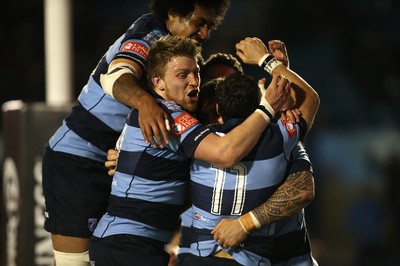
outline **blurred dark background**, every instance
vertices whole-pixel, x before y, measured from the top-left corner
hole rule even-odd
[[[247,36],[258,37],[264,41],[279,39],[285,42],[288,50],[292,69],[301,75],[320,94],[321,106],[306,146],[314,165],[314,172],[316,180],[316,199],[307,209],[307,221],[312,240],[314,255],[321,265],[398,265],[396,258],[400,251],[400,193],[396,191],[400,186],[400,124],[398,106],[400,99],[400,2],[395,0],[346,0],[328,1],[250,0],[246,1],[232,0],[231,7],[224,22],[204,46],[204,58],[215,52],[235,53],[234,44]],[[17,99],[27,102],[45,102],[44,33],[43,1],[7,1],[3,3],[0,27],[0,39],[2,53],[0,103]],[[117,0],[92,0],[78,1],[71,1],[73,10],[73,72],[74,98],[78,95],[98,61],[108,48],[130,25],[141,14],[148,12],[147,1]],[[245,67],[245,71],[258,79],[266,75],[255,66]],[[0,159],[3,159],[2,142],[0,148]]]

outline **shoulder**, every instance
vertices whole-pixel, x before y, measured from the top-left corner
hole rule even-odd
[[[160,38],[168,33],[165,23],[156,18],[153,14],[145,14],[138,18],[128,29],[126,34],[128,38],[141,38],[145,41],[149,42],[151,44]]]

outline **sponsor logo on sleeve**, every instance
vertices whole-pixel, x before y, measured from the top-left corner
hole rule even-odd
[[[185,112],[181,114],[174,118],[174,123],[172,128],[172,132],[174,136],[178,138],[183,134],[191,127],[194,125],[199,123],[199,121],[187,112]]]
[[[162,31],[158,29],[154,29],[154,30],[150,32],[144,37],[143,36],[143,40],[149,42],[151,44],[152,44],[165,35]]]
[[[294,124],[288,119],[284,121],[283,122],[283,123],[285,127],[289,137],[292,137],[296,135],[297,134],[297,130]]]
[[[124,43],[120,49],[121,52],[124,51],[132,52],[137,54],[144,58],[147,57],[148,52],[148,48],[144,43],[131,41],[129,42]]]

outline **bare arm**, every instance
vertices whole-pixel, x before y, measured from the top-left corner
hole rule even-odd
[[[161,148],[163,147],[163,140],[168,144],[168,132],[166,126],[166,122],[168,118],[167,114],[164,111],[156,102],[154,98],[139,85],[138,80],[142,75],[140,67],[133,61],[125,59],[115,59],[110,63],[110,68],[114,65],[122,63],[129,64],[132,70],[135,74],[126,73],[122,75],[113,83],[112,92],[112,96],[118,101],[132,108],[139,110],[139,125],[146,143],[150,142],[154,148],[156,145],[155,139]]]
[[[256,112],[255,112],[242,123],[236,127],[222,138],[214,134],[210,134],[203,139],[197,147],[194,154],[195,158],[207,161],[217,166],[225,168],[233,166],[246,155],[250,152],[257,142],[259,138],[269,122],[264,119],[263,116]],[[289,95],[289,88],[287,80],[283,79],[276,75],[272,80],[266,92],[265,97],[274,110],[279,110],[283,105]]]
[[[317,111],[319,107],[320,100],[316,91],[302,78],[296,73],[283,64],[278,64],[272,71],[271,75],[282,75],[290,81],[291,88],[295,91],[297,99],[296,105],[294,107],[299,109],[301,112],[303,117],[307,123],[308,129],[311,128]],[[261,40],[257,38],[246,38],[238,43],[236,46],[237,54],[245,63],[252,64],[259,64],[261,59],[270,53],[267,48]],[[288,60],[287,56],[278,51],[275,45],[274,56],[280,56],[287,60]]]
[[[267,225],[278,221],[286,217],[290,217],[308,205],[313,200],[315,191],[314,186],[314,179],[312,173],[308,171],[301,171],[289,175],[286,180],[267,201],[250,212],[245,214],[237,219],[223,219],[217,225],[211,233],[214,235],[214,239],[218,241],[222,246],[229,248],[233,248],[244,240],[250,232],[265,225]],[[253,221],[251,215],[254,215],[258,221],[257,226]]]

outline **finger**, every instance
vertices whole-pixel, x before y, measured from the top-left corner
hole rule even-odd
[[[165,124],[165,120],[161,120],[161,122],[159,121],[157,121],[157,123],[153,125],[152,124],[152,129],[154,137],[156,140],[158,144],[155,145],[161,148],[164,148],[163,136],[162,132],[163,128],[162,130],[163,127],[166,132]]]
[[[271,83],[274,84],[278,84],[279,80],[280,80],[280,76],[278,75],[274,75],[273,74]]]
[[[171,124],[166,113],[164,113],[164,121],[165,129],[162,129],[162,133],[165,144],[169,144],[169,132],[171,132]]]
[[[139,119],[139,126],[141,130],[142,135],[145,142],[147,144],[149,143],[149,139],[147,137],[147,132],[144,124],[142,123],[141,122],[140,117]]]
[[[116,166],[116,161],[107,161],[106,160],[105,165],[107,168],[111,168]]]
[[[259,85],[262,84],[264,85],[266,82],[266,78],[265,77],[263,78],[258,80],[258,83]]]
[[[237,50],[236,53],[237,56],[243,61],[245,61],[245,57],[243,52],[241,50]]]
[[[145,128],[144,126],[142,127],[141,128],[142,134],[144,139],[145,139],[146,144],[150,143],[150,145],[154,148],[158,147],[157,146],[155,140],[153,138],[154,135],[151,127]]]
[[[285,121],[286,117],[287,116],[283,113],[285,112],[281,112],[281,117],[279,118],[283,121]]]
[[[108,149],[107,156],[107,160],[116,160],[118,157],[118,151],[114,150],[115,149],[110,149],[109,151]]]
[[[286,120],[290,120],[292,123],[296,123],[296,119],[293,113],[289,110],[287,111],[286,112]]]

